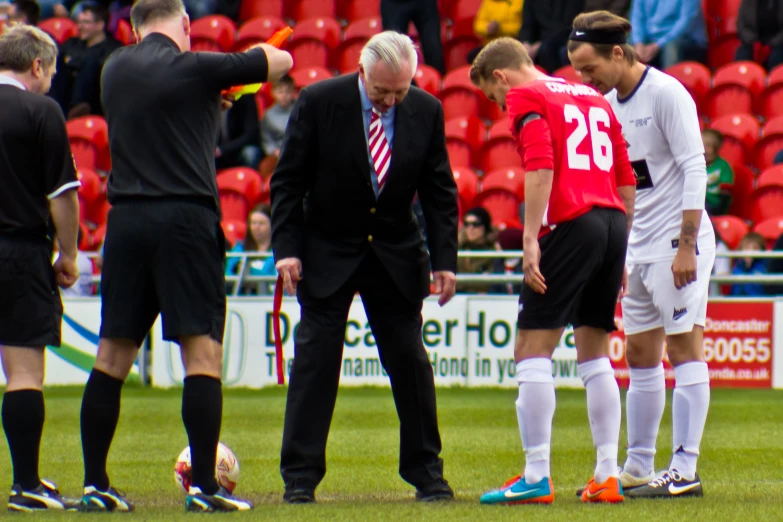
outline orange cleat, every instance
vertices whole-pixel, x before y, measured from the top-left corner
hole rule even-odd
[[[617,477],[611,477],[602,484],[597,484],[592,477],[587,486],[582,492],[581,501],[587,503],[622,503],[624,500],[624,493],[621,483]]]

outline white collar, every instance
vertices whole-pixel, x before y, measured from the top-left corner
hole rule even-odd
[[[19,88],[23,90],[27,90],[26,86],[14,78],[4,74],[0,73],[0,85],[11,85]]]

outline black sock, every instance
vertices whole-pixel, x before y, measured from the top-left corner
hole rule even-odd
[[[93,369],[86,384],[81,409],[81,432],[85,471],[84,486],[93,486],[102,491],[108,490],[110,484],[106,468],[108,454],[120,414],[120,400],[123,381],[115,378],[99,370]]]
[[[43,429],[45,413],[44,399],[42,391],[26,389],[8,392],[4,394],[2,405],[2,422],[9,446],[13,467],[13,477],[14,484],[18,484],[25,490],[31,490],[37,488],[40,484],[40,479],[38,474],[40,443]]]
[[[220,380],[212,377],[200,375],[185,377],[182,402],[182,417],[188,437],[191,452],[192,474],[192,482],[194,486],[200,488],[202,492],[208,495],[216,493],[219,487],[215,474],[217,448],[219,441],[222,417],[222,386]]]

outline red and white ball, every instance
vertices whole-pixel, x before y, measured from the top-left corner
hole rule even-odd
[[[229,492],[234,492],[238,481],[240,470],[239,463],[234,453],[226,446],[222,443],[218,443],[216,466],[216,476],[219,484]],[[189,445],[180,454],[175,465],[175,479],[177,484],[187,493],[192,482],[191,452]]]

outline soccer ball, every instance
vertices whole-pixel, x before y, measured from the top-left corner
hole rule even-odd
[[[239,463],[234,453],[226,446],[220,442],[217,449],[216,470],[216,476],[219,484],[231,493],[235,490],[238,481],[240,470]],[[175,482],[187,493],[192,482],[191,452],[189,445],[180,454],[175,465]]]

